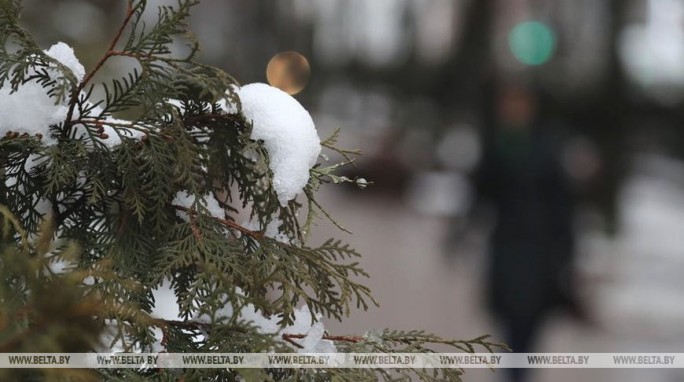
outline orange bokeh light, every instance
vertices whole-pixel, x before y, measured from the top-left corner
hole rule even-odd
[[[266,72],[267,80],[270,85],[278,88],[286,92],[291,95],[297,94],[303,90],[308,82],[311,72],[310,66],[308,61],[302,54],[292,51],[287,51],[276,54],[272,57],[268,64]]]

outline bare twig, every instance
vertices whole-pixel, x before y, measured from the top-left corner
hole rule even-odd
[[[126,15],[119,29],[114,37],[105,53],[96,64],[91,71],[89,71],[73,92],[69,103],[69,107],[65,123],[65,126],[70,126],[76,104],[80,93],[87,85],[110,57],[117,55],[121,52],[113,50],[120,39],[134,14],[133,1],[129,0],[127,6]]]

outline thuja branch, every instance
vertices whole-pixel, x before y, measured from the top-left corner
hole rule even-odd
[[[151,323],[155,326],[160,327],[164,332],[170,326],[185,330],[211,332],[212,325],[208,323],[193,321],[189,321],[169,320],[157,318],[152,318]],[[327,335],[327,334],[322,337],[323,340],[338,342],[358,343],[367,340],[363,337],[357,336]],[[304,347],[295,341],[296,340],[307,338],[307,334],[283,333],[281,338],[285,341],[300,349]]]
[[[322,338],[324,340],[328,340],[338,342],[344,342],[357,343],[367,340],[363,337],[357,336],[351,336],[329,335],[323,335]],[[295,339],[303,339],[308,335],[304,334],[293,334],[284,333],[282,336],[283,340],[293,343]],[[301,347],[301,345],[294,343],[298,346]]]
[[[138,131],[142,133],[148,134],[152,128],[143,124],[139,122],[119,122],[94,118],[80,118],[72,122],[75,123],[81,123],[85,125],[94,126],[101,130],[101,127],[106,125],[111,127],[115,129],[119,128],[120,129],[134,130]]]
[[[109,57],[110,56],[121,56],[134,58],[139,60],[144,59],[149,59],[155,56],[149,53],[140,53],[123,51],[113,50],[108,52]]]
[[[151,325],[164,329],[171,326],[179,329],[188,330],[197,330],[207,332],[211,332],[212,324],[203,322],[191,321],[170,320],[157,318],[151,318]],[[327,334],[322,336],[322,339],[337,342],[359,343],[367,340],[363,337],[359,336],[329,335]],[[299,348],[304,348],[299,344],[295,340],[303,339],[307,337],[307,334],[284,333],[280,336],[284,340]]]
[[[162,329],[166,327],[171,326],[181,329],[192,330],[202,330],[207,331],[211,328],[211,324],[194,321],[189,321],[169,320],[157,318],[152,318],[151,324],[155,326],[162,328]]]
[[[109,46],[105,54],[85,77],[81,83],[78,88],[79,91],[83,89],[87,84],[100,69],[106,61],[106,60],[116,54],[115,47],[118,42],[123,34],[123,32],[128,25],[130,21],[134,14],[133,0],[129,0],[127,3],[126,15],[120,27],[114,37],[111,41]]]
[[[214,216],[210,216],[211,218],[227,227],[231,228],[240,232],[255,239],[262,239],[264,236],[264,234],[260,232],[250,230],[232,221],[225,219],[219,218]],[[175,209],[186,212],[191,216],[197,215],[197,211],[193,210],[193,209],[177,205],[172,205]]]
[[[219,113],[210,113],[208,114],[204,114],[185,117],[184,120],[185,125],[189,127],[196,125],[198,123],[203,123],[210,124],[219,121],[227,119],[227,115]]]
[[[168,328],[171,326],[181,329],[192,331],[203,331],[208,333],[211,327],[210,324],[203,323],[191,321],[168,320],[164,319],[156,318],[151,317],[151,324],[161,329],[162,333],[160,344],[165,347],[168,345],[168,335],[169,337]]]

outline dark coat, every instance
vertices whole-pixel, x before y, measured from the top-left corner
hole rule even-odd
[[[490,201],[496,213],[496,223],[490,238],[490,259],[487,278],[488,302],[494,314],[504,320],[535,320],[553,308],[565,302],[569,294],[569,279],[574,248],[572,223],[573,217],[573,203],[570,186],[562,165],[562,143],[548,131],[536,129],[531,131],[499,130],[484,145],[482,160],[475,176],[475,183],[479,196]]]

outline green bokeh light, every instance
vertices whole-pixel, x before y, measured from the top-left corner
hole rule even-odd
[[[554,34],[550,27],[544,23],[536,21],[528,21],[517,24],[510,32],[508,36],[509,47],[513,55],[523,64],[535,66],[544,64],[552,58],[556,45],[556,39]]]

